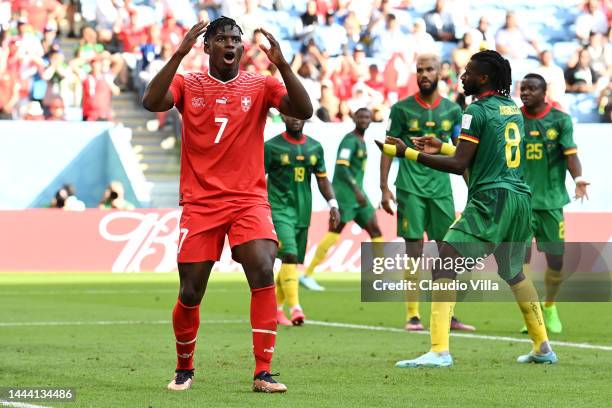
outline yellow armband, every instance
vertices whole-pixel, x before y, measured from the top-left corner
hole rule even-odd
[[[456,148],[454,145],[447,143],[442,143],[441,149],[440,150],[440,154],[447,156],[452,156],[455,154]]]
[[[397,149],[395,145],[391,144],[383,144],[383,153],[388,156],[393,157],[395,157],[397,153]]]
[[[415,161],[417,161],[417,159],[419,155],[420,152],[416,150],[409,147],[408,147],[405,152],[405,157],[410,160]]]

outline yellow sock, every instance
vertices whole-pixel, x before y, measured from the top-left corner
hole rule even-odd
[[[547,268],[545,275],[545,280],[546,294],[544,303],[545,307],[550,307],[555,304],[555,300],[563,280],[562,278],[561,271],[553,270],[555,269]]]
[[[531,272],[529,264],[523,264],[523,272],[526,278],[532,279],[531,278]]]
[[[548,339],[537,292],[531,280],[526,279],[511,287],[522,314],[530,337],[533,343],[533,350],[538,353],[544,353],[549,350]]]
[[[404,275],[405,280],[409,281],[414,283],[416,290],[406,292],[406,321],[409,321],[412,317],[416,317],[420,319],[419,304],[419,292],[418,287],[420,270],[416,269],[415,273],[411,273],[411,270],[407,269]]]
[[[330,247],[336,243],[339,238],[340,234],[332,232],[327,232],[319,244],[315,252],[315,255],[309,266],[307,268],[305,272],[305,276],[312,276],[316,267],[324,260]]]
[[[431,351],[439,353],[445,351],[449,351],[450,322],[453,315],[453,311],[456,297],[456,292],[453,290],[446,291],[440,290],[434,290],[432,294],[431,314],[430,325]],[[446,278],[435,280],[436,283],[449,283],[453,280]]]
[[[381,236],[379,237],[375,237],[371,238],[371,242],[378,243],[383,243],[384,241],[383,237]]]
[[[285,301],[285,294],[284,294],[280,279],[281,274],[280,270],[276,277],[275,282],[275,291],[277,303],[277,307],[278,309],[282,309],[284,305]]]
[[[281,265],[280,274],[279,272],[281,286],[285,296],[287,303],[290,308],[299,305],[298,287],[297,264],[288,264],[284,263]]]

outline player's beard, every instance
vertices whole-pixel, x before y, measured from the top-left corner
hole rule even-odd
[[[436,78],[432,83],[431,81],[431,86],[428,88],[422,88],[419,83],[419,90],[422,95],[427,96],[431,95],[432,94],[437,90],[439,78]]]

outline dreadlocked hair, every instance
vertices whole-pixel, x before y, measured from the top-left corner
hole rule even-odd
[[[509,61],[501,56],[499,53],[493,50],[485,50],[477,53],[472,56],[471,59],[478,62],[478,69],[482,74],[486,74],[489,78],[489,80],[495,91],[508,98],[510,94],[510,89],[512,84],[511,69]]]
[[[234,27],[238,28],[240,34],[243,34],[241,27],[237,24],[235,20],[225,16],[221,16],[210,22],[203,37],[205,45],[207,44],[210,37],[215,35],[219,29],[229,25],[233,29]]]

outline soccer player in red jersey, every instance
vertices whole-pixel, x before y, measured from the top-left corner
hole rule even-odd
[[[264,166],[264,145],[263,132],[269,108],[274,107],[284,114],[301,119],[311,118],[313,109],[307,93],[283,56],[278,43],[270,33],[260,29],[270,44],[260,46],[271,62],[276,65],[284,81],[284,86],[275,78],[238,70],[243,50],[242,31],[233,19],[221,17],[209,23],[199,22],[187,33],[175,53],[147,87],[143,99],[143,106],[150,111],[161,112],[176,106],[182,114],[183,128],[181,152],[180,203],[183,207],[177,256],[180,281],[179,297],[173,311],[173,322],[178,360],[175,376],[168,388],[174,390],[190,389],[193,377],[193,356],[200,319],[199,308],[212,267],[219,258],[227,235],[232,249],[232,257],[243,266],[251,291],[251,320],[255,366],[253,392],[285,392],[287,387],[273,379],[270,369],[276,334],[276,303],[274,285],[273,265],[277,249],[277,240],[267,196]],[[203,34],[204,52],[210,55],[209,71],[177,75],[178,66]]]

